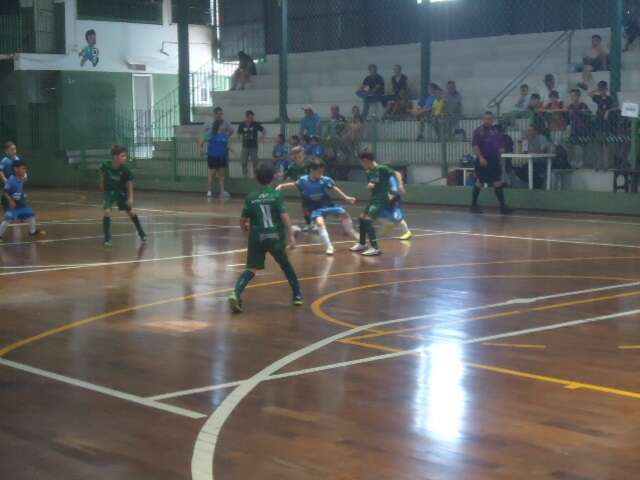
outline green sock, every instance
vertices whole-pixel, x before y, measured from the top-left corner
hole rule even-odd
[[[247,286],[255,276],[255,273],[249,270],[245,270],[238,279],[235,286],[234,293],[239,300],[243,292]]]
[[[302,297],[299,281],[296,273],[291,263],[287,262],[283,264],[282,263],[281,267],[291,287],[294,297]]]
[[[103,223],[104,241],[106,242],[110,242],[112,237],[111,228],[111,217],[105,216],[103,218]]]
[[[370,243],[373,248],[378,249],[378,245],[375,228],[373,222],[374,221],[368,220],[366,225],[367,233]]]

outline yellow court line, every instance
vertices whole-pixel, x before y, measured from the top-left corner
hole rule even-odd
[[[309,277],[298,279],[302,281],[309,281],[330,278],[338,278],[369,274],[453,268],[466,267],[516,264],[530,263],[551,263],[587,261],[639,260],[640,256],[610,256],[608,257],[572,257],[522,260],[504,260],[488,262],[472,262],[451,264],[381,269],[357,272],[347,272]],[[233,288],[223,288],[200,293],[166,299],[155,302],[128,307],[101,314],[53,328],[38,334],[13,343],[0,350],[0,358],[18,349],[60,333],[108,318],[144,309],[221,293],[231,292]],[[282,280],[253,285],[247,287],[253,289],[286,284],[286,280]],[[632,278],[610,277],[579,277],[583,278],[596,278],[602,280],[608,280],[626,282],[638,280]],[[332,323],[353,328],[353,325],[333,319]],[[318,316],[323,317],[314,312]]]
[[[640,345],[622,345],[618,347],[618,348],[622,350],[631,350],[640,349]]]
[[[599,297],[595,297],[579,300],[568,302],[563,303],[565,304],[560,304],[545,306],[537,307],[531,310],[533,311],[543,311],[548,309],[564,307],[565,306],[573,306],[583,304],[593,303],[603,301],[614,299],[640,295],[640,291],[634,291],[630,292],[618,294]]]
[[[511,348],[534,349],[546,349],[546,345],[536,344],[524,344],[502,343],[497,343],[489,342],[487,343],[482,343],[481,345],[487,346],[500,347]]]
[[[568,389],[573,390],[581,389],[636,399],[640,399],[640,392],[631,391],[565,379],[505,368],[483,364],[462,362],[462,365],[473,368],[531,380],[560,385]],[[382,351],[389,353],[409,353],[409,350],[403,350],[369,343],[348,341],[350,339],[343,339],[341,342],[370,349]],[[413,355],[420,356],[422,353],[414,351]]]

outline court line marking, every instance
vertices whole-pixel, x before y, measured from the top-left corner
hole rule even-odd
[[[190,410],[162,403],[135,395],[69,377],[20,363],[0,358],[0,365],[18,370],[59,382],[130,402],[136,404],[188,418],[193,419],[198,419],[205,418],[206,415]]]
[[[408,317],[396,319],[388,322],[387,325],[419,319],[452,315],[466,313],[479,310],[486,310],[511,305],[515,302],[521,302],[534,303],[551,299],[588,293],[594,290],[625,288],[632,284],[621,284],[593,289],[579,290],[571,292],[563,292],[556,294],[525,299],[517,298],[502,302],[446,311],[415,317]],[[213,385],[166,393],[147,397],[154,400],[161,400],[201,393],[239,385],[243,381],[236,381],[217,385]],[[489,345],[502,346],[517,346],[523,348],[542,348],[546,346],[497,343]],[[472,320],[471,319],[443,322],[428,327],[444,327]],[[363,335],[346,338],[342,342],[355,344],[361,339],[370,337]],[[415,282],[426,281],[439,281],[463,278],[467,279],[471,277],[446,277],[448,278],[424,279],[416,279]],[[478,318],[489,319],[502,317],[504,312],[488,315]],[[314,311],[312,303],[312,311],[317,317],[319,311],[322,315],[326,315],[319,307]],[[344,326],[348,328],[356,328],[360,326],[344,322]],[[560,303],[557,308],[565,307],[566,303]],[[475,276],[471,278],[488,278],[487,276]],[[390,335],[394,334],[393,331],[382,331]],[[557,276],[542,276],[546,278],[557,278]],[[609,279],[606,277],[593,277],[599,279]],[[499,278],[502,276],[490,276],[489,278]],[[340,292],[345,293],[353,289],[348,289]],[[518,276],[506,276],[511,279]],[[526,274],[526,278],[534,277]],[[509,313],[522,313],[518,311]],[[640,281],[634,283],[640,285]],[[380,285],[371,285],[375,287]],[[320,298],[314,304],[321,300]],[[369,331],[374,329],[366,329]]]
[[[235,409],[247,395],[253,391],[257,386],[279,370],[299,359],[332,343],[369,328],[382,326],[397,322],[394,319],[365,325],[347,330],[314,343],[296,351],[274,362],[237,386],[226,397],[204,424],[198,435],[194,447],[191,466],[193,480],[215,480],[213,468],[216,447],[219,436],[224,425]],[[640,314],[640,309],[637,309],[608,315],[588,318],[526,329],[512,331],[494,335],[480,337],[459,342],[448,342],[449,345],[467,345],[477,343],[481,343],[559,329]],[[341,367],[345,367],[418,354],[426,354],[443,345],[441,344],[427,347],[374,356],[327,365],[313,369],[307,369],[307,373]],[[640,393],[632,392],[625,392],[624,396],[640,399]],[[587,389],[590,385],[577,382],[568,382],[568,384]],[[607,387],[598,387],[611,392],[615,390]]]
[[[511,348],[532,349],[546,349],[548,346],[541,344],[525,344],[503,343],[488,342],[481,344],[485,346],[500,347]]]
[[[176,297],[150,303],[132,306],[108,312],[81,320],[71,322],[64,325],[47,330],[39,334],[20,340],[0,349],[0,358],[13,351],[40,340],[59,333],[100,320],[127,313],[166,304],[178,302],[232,291],[233,287],[228,287],[184,296]],[[639,259],[635,257],[587,257],[514,260],[507,260],[488,262],[475,262],[454,264],[434,265],[380,269],[364,271],[348,272],[300,278],[299,281],[309,281],[330,278],[339,278],[370,274],[440,269],[481,266],[532,263],[550,263],[584,261],[620,260]],[[287,284],[287,280],[279,280],[247,286],[250,289]],[[623,286],[633,286],[640,285],[640,281],[624,284],[598,288],[600,289],[623,288]],[[517,303],[526,303],[526,299],[515,299]],[[611,280],[624,281],[628,278],[616,278]]]
[[[31,241],[13,242],[8,242],[0,244],[0,247],[16,246],[32,244],[49,244],[70,241],[79,241],[99,239],[103,239],[104,235],[95,235],[93,236],[69,237],[62,238],[44,239]],[[200,228],[183,229],[148,231],[147,234],[150,237],[160,234],[179,233],[216,230],[218,228],[214,226]],[[12,267],[8,266],[0,266],[0,269],[22,269],[35,268],[31,266],[16,266]],[[124,234],[113,234],[112,237],[127,237],[138,236],[138,233],[128,233]],[[36,268],[41,268],[45,266],[36,266]]]
[[[622,350],[631,350],[640,349],[640,345],[622,345],[618,347],[618,348]]]
[[[87,268],[91,268],[152,262],[161,261],[168,261],[217,256],[239,253],[245,253],[247,248],[217,252],[167,257],[159,257],[148,259],[127,260],[111,262],[102,262],[79,264],[48,265],[8,267],[0,267],[0,269],[21,269],[21,271],[4,272],[0,273],[1,276],[24,275],[34,273],[52,272]],[[323,243],[306,243],[302,244],[297,244],[296,248],[303,248],[323,246]],[[434,233],[413,235],[418,238],[434,236],[447,235],[439,232]],[[335,241],[334,244],[338,244],[353,243],[353,239],[344,241]]]

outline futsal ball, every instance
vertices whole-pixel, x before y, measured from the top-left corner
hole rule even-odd
[[[298,226],[297,225],[293,225],[291,228],[292,233],[296,236],[302,232],[302,229]]]

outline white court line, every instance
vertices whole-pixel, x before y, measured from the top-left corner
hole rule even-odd
[[[95,235],[93,236],[69,237],[53,239],[47,239],[19,242],[9,242],[1,244],[0,247],[15,246],[33,244],[45,244],[58,243],[68,241],[79,241],[99,239],[103,239],[104,235]],[[147,236],[153,236],[161,234],[192,232],[215,230],[220,229],[215,226],[210,226],[206,228],[186,229],[160,230],[161,231],[149,231]],[[137,237],[138,233],[128,233],[126,234],[113,234],[112,237]],[[11,268],[34,268],[30,266],[8,267],[0,266],[0,269]],[[43,267],[45,266],[37,266],[36,268]]]
[[[105,395],[123,400],[147,407],[185,417],[193,419],[198,419],[205,418],[206,415],[190,410],[165,404],[134,395],[69,377],[30,366],[23,364],[0,358],[0,365],[26,372],[52,380],[88,390]]]
[[[458,315],[476,311],[503,307],[505,306],[529,304],[536,303],[559,298],[595,293],[619,289],[636,287],[640,286],[640,281],[622,284],[618,284],[601,287],[571,291],[529,298],[517,298],[508,300],[503,302],[472,307],[456,309],[429,314],[401,318],[390,321],[388,321],[387,325],[444,316]],[[238,381],[215,385],[206,386],[147,397],[149,400],[162,400],[207,392],[230,387],[236,386],[246,380]],[[444,327],[469,322],[470,319],[438,323],[426,327]],[[286,378],[279,375],[274,375],[268,379],[282,378]]]
[[[230,254],[243,253],[248,249],[240,249],[216,252],[168,257],[160,257],[148,259],[141,259],[110,262],[101,262],[81,264],[56,265],[46,266],[48,265],[27,266],[5,267],[0,267],[0,269],[21,269],[20,271],[2,272],[0,276],[5,276],[24,275],[32,273],[38,273],[101,267],[153,262],[179,260],[204,257],[212,257]],[[307,244],[297,244],[295,248],[302,248],[323,246],[323,243],[311,243]],[[432,236],[445,235],[445,233],[439,232],[435,232],[430,234],[422,234],[414,235],[414,238],[418,238]],[[353,240],[332,242],[335,244],[353,243]]]
[[[218,438],[226,421],[243,399],[261,383],[267,380],[279,370],[299,359],[330,344],[362,331],[396,323],[398,320],[389,320],[360,326],[337,334],[314,343],[288,355],[266,367],[252,377],[239,384],[223,401],[205,423],[198,436],[194,448],[191,465],[192,473],[192,480],[214,480],[213,464]],[[479,337],[465,341],[453,342],[405,351],[374,356],[307,369],[302,373],[310,373],[330,369],[368,363],[386,359],[398,358],[404,356],[430,352],[445,345],[464,345],[491,341],[596,322],[640,314],[639,309],[608,315],[554,324],[545,326],[507,332],[495,335]]]

